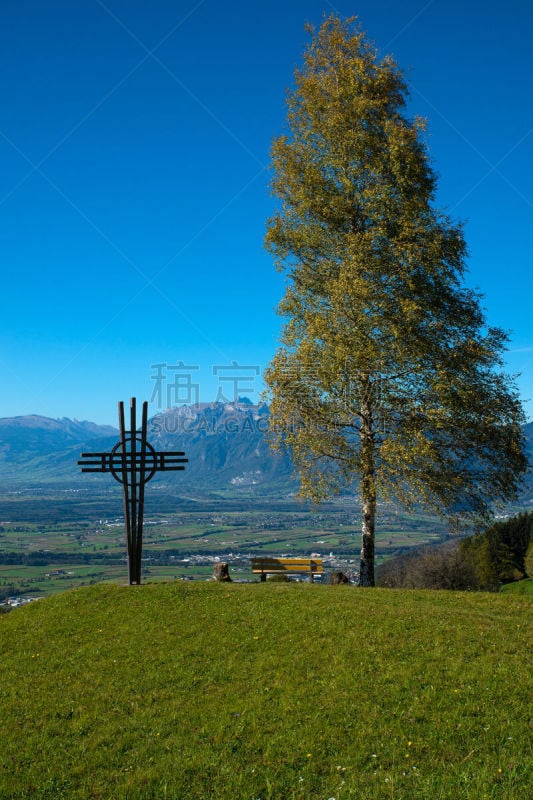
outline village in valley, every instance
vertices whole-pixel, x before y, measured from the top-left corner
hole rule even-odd
[[[168,496],[163,501],[155,483],[153,498],[147,497],[147,511],[144,523],[142,569],[143,581],[164,580],[210,580],[216,563],[227,562],[233,580],[239,582],[257,581],[251,570],[251,558],[262,555],[322,558],[326,574],[340,569],[355,582],[357,578],[360,528],[352,497],[343,497],[321,509],[308,507],[294,498],[270,498],[268,502],[243,491],[239,496],[193,501],[199,510],[171,511],[184,499]],[[59,493],[53,498],[48,492],[24,501],[25,515],[33,521],[0,519],[0,602],[18,605],[24,600],[106,580],[127,581],[127,552],[120,496],[94,495],[80,489],[76,514],[83,518],[53,522],[37,521],[44,505],[52,516],[76,516],[64,499],[73,495],[72,491]],[[405,515],[383,505],[384,530],[378,535],[380,560],[422,545],[436,544],[448,538],[446,526],[438,520],[422,514]],[[107,506],[118,513],[110,518],[100,514]],[[0,512],[5,515],[7,506],[13,512],[13,502],[3,505],[0,497]],[[5,594],[10,586],[16,588],[16,597]],[[151,513],[156,504],[161,513]]]

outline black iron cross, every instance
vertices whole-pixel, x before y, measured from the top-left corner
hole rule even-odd
[[[184,458],[185,452],[157,452],[147,441],[147,426],[148,402],[143,402],[141,431],[137,432],[136,415],[136,399],[131,397],[130,406],[130,430],[125,430],[124,405],[122,401],[118,403],[120,439],[109,453],[82,453],[78,465],[82,466],[82,472],[110,472],[115,479],[123,485],[124,499],[124,508],[128,554],[129,584],[141,584],[142,533],[143,527],[144,499],[144,486],[158,471],[177,471],[184,470],[188,459]]]

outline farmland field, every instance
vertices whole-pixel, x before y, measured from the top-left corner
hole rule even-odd
[[[316,509],[290,498],[262,498],[247,494],[181,498],[160,491],[147,501],[143,540],[143,580],[180,579],[205,579],[211,576],[214,560],[228,560],[232,577],[239,580],[251,579],[249,560],[254,554],[303,556],[318,552],[327,562],[327,566],[350,572],[358,567],[360,525],[356,501],[343,497]],[[120,491],[97,494],[70,491],[55,494],[22,492],[0,497],[0,587],[28,595],[43,596],[79,586],[107,580],[125,582],[127,574],[125,538]],[[444,523],[422,513],[407,515],[382,506],[377,541],[377,562],[419,545],[437,543],[448,537]]]

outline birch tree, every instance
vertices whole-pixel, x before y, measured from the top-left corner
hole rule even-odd
[[[493,502],[515,497],[526,465],[522,434],[523,414],[513,379],[504,374],[502,357],[508,337],[503,330],[487,325],[479,293],[465,285],[466,247],[462,227],[435,206],[436,180],[424,141],[425,121],[406,114],[407,86],[401,71],[390,57],[380,58],[353,19],[344,21],[332,15],[314,32],[288,98],[287,131],[274,140],[272,151],[272,189],[279,208],[267,224],[266,247],[288,279],[279,312],[285,318],[281,344],[265,374],[271,401],[271,435],[274,446],[288,448],[299,475],[302,495],[319,502],[340,491],[357,488],[362,517],[360,586],[373,586],[377,499],[396,501],[408,509],[420,504],[448,518],[451,523],[488,514]]]

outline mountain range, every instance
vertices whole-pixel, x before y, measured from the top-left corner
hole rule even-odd
[[[245,399],[235,403],[213,403],[173,408],[152,417],[148,423],[148,441],[158,451],[184,451],[188,459],[185,471],[180,473],[164,473],[153,479],[160,482],[177,481],[179,487],[195,487],[201,493],[224,489],[230,490],[253,486],[257,492],[267,494],[274,490],[296,491],[298,482],[291,474],[291,465],[288,455],[273,453],[266,437],[269,421],[269,410],[266,404],[254,405]],[[110,475],[83,475],[77,463],[82,452],[102,452],[111,450],[119,438],[118,428],[65,418],[53,419],[35,415],[7,418],[0,418],[0,480],[4,491],[24,486],[100,487],[109,482]],[[533,465],[533,423],[528,423],[525,429],[528,454]],[[523,498],[525,502],[533,499],[533,476],[529,473]]]
[[[266,491],[291,481],[291,466],[287,455],[274,455],[265,437],[269,414],[267,405],[256,406],[247,401],[236,403],[211,403],[170,409],[151,418],[148,423],[148,441],[157,451],[184,451],[189,460],[185,470],[177,476],[173,473],[160,474],[154,481],[179,481],[180,487],[194,485],[203,490],[259,486]],[[81,484],[99,486],[111,476],[82,474],[77,462],[82,452],[108,452],[119,440],[119,430],[110,426],[67,419],[52,419],[35,415],[0,419],[0,480],[4,488],[15,488],[20,486],[61,484],[65,487]]]

